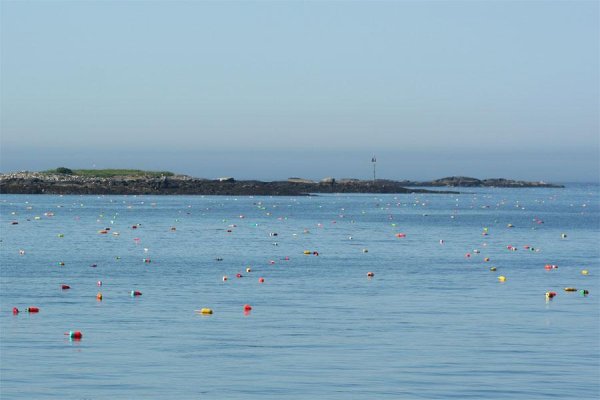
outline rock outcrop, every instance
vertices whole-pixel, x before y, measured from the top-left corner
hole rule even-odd
[[[563,187],[542,182],[513,181],[504,179],[488,179],[482,180],[464,177],[452,177],[426,182],[379,180],[336,179],[328,178],[318,182],[298,178],[285,181],[266,182],[255,180],[237,180],[228,177],[214,180],[195,178],[183,175],[165,176],[117,176],[109,178],[61,174],[21,172],[0,175],[0,193],[11,194],[121,194],[210,195],[306,195],[314,193],[456,193],[447,191],[443,192],[414,188],[424,186],[439,187]]]

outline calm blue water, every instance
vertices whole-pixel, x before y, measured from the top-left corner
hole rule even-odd
[[[1,399],[115,399],[126,398],[189,399],[308,398],[331,399],[536,399],[562,398],[596,399],[600,394],[600,253],[600,200],[598,185],[570,185],[565,189],[468,189],[461,195],[339,195],[307,197],[47,196],[5,195],[1,196],[0,389]],[[78,329],[84,334],[82,341],[69,341],[63,333]],[[589,290],[588,296],[562,291],[566,286]],[[194,312],[206,306],[215,314],[205,317]],[[25,307],[39,306],[39,314],[27,314]],[[547,303],[544,293],[550,290],[558,295]],[[545,271],[545,264],[558,264],[558,270]],[[246,316],[242,305],[251,304],[254,309]],[[140,290],[144,295],[132,299],[131,290]],[[319,251],[319,256],[303,255],[304,250]],[[61,284],[71,285],[71,290],[61,290]],[[22,312],[12,316],[13,306]],[[97,233],[108,226],[109,234]],[[95,300],[100,290],[104,301]],[[526,244],[539,251],[524,250]]]

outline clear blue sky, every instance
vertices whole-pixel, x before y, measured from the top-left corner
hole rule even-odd
[[[1,171],[34,170],[63,166],[82,168],[123,167],[170,170],[202,177],[233,176],[240,178],[278,179],[293,176],[320,178],[325,176],[369,178],[373,153],[377,155],[379,176],[394,179],[423,179],[454,175],[571,181],[599,180],[599,3],[595,1],[434,1],[340,2],[63,1],[1,1]]]

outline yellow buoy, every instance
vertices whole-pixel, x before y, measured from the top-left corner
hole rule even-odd
[[[581,271],[581,274],[584,275],[588,275],[589,273],[589,271],[584,269],[584,270]]]
[[[199,312],[204,315],[206,315],[213,314],[213,310],[209,308],[202,308]]]
[[[574,292],[578,290],[577,289],[572,287],[566,287],[568,288],[564,288],[564,291],[570,292]]]
[[[490,271],[496,271],[497,270],[496,267],[490,267]]]
[[[311,251],[307,250],[306,250],[302,253],[306,255],[312,254],[311,253]]]
[[[506,281],[506,277],[504,276],[499,276],[498,279],[500,282],[504,282]]]

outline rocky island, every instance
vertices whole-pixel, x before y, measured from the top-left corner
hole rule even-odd
[[[290,178],[285,181],[236,180],[229,177],[214,179],[195,178],[185,175],[177,175],[170,172],[154,172],[134,170],[71,170],[64,168],[42,172],[24,172],[0,174],[0,194],[72,194],[167,195],[303,195],[323,193],[458,193],[454,191],[438,191],[415,188],[419,187],[479,187],[483,186],[506,187],[562,187],[542,182],[530,182],[495,179],[478,180],[474,178],[458,177],[443,178],[439,180],[422,182],[411,181],[340,179],[326,178],[318,182],[300,178]]]

